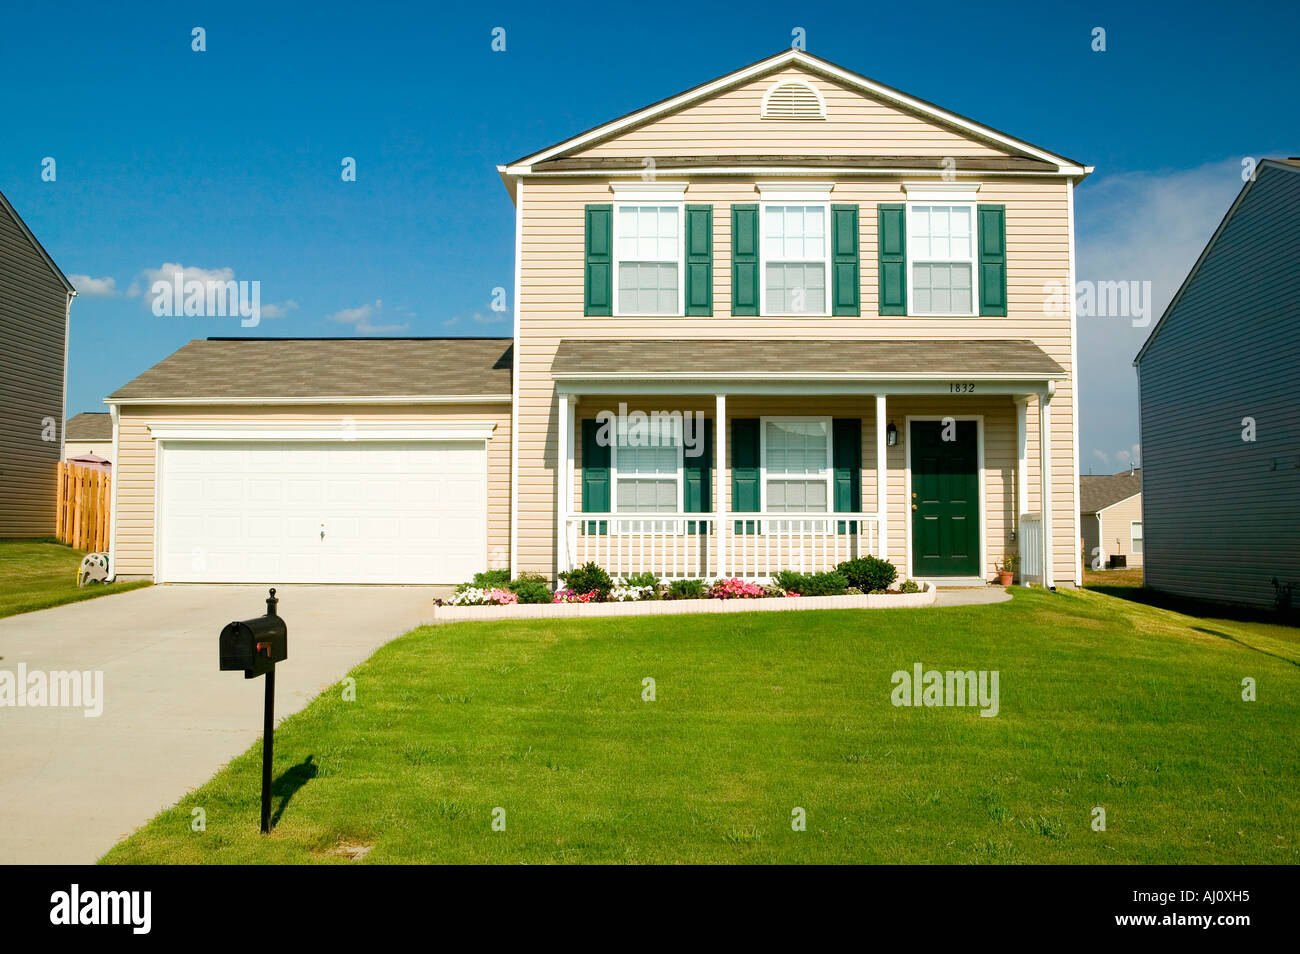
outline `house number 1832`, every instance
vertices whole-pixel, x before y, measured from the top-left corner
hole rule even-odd
[[[975,383],[960,383],[954,382],[950,384],[950,393],[973,393],[975,390]]]

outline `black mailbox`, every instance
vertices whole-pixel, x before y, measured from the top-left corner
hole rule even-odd
[[[271,672],[274,664],[287,659],[287,630],[284,620],[276,615],[274,589],[267,601],[268,614],[248,620],[231,622],[222,631],[219,638],[220,671],[243,671],[246,678],[254,678]]]

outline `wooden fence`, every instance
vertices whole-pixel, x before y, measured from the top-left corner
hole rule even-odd
[[[109,546],[110,502],[111,477],[109,472],[78,466],[69,462],[58,462],[57,539],[78,549],[94,552],[106,552]]]

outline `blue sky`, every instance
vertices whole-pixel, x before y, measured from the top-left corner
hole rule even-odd
[[[1247,156],[1300,154],[1298,102],[1300,9],[1296,4],[1005,4],[697,4],[277,4],[213,3],[6,5],[0,16],[0,103],[4,118],[0,186],[67,274],[93,277],[73,307],[68,411],[102,410],[102,397],[191,338],[213,335],[510,334],[510,318],[489,308],[493,287],[512,285],[513,212],[494,166],[787,47],[794,27],[806,29],[808,51],[1097,168],[1076,195],[1080,279],[1152,280],[1156,317],[1240,186],[1240,160]],[[1100,473],[1122,466],[1137,440],[1132,358],[1148,331],[1120,318],[1080,320],[1082,468]],[[129,290],[165,263],[233,271],[235,278],[261,281],[262,301],[286,312],[249,330],[229,318],[157,318]],[[191,28],[206,28],[207,52],[191,51]],[[341,182],[340,161],[357,159],[357,182]],[[489,48],[494,27],[506,29],[506,52]],[[42,159],[55,158],[57,181],[41,181]],[[1106,29],[1106,52],[1092,51],[1092,29]]]

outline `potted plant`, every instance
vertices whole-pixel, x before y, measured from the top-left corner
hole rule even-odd
[[[1000,585],[1005,587],[1013,583],[1015,573],[1018,567],[1019,561],[1018,554],[1012,553],[1005,556],[1003,560],[997,566],[997,572]]]

